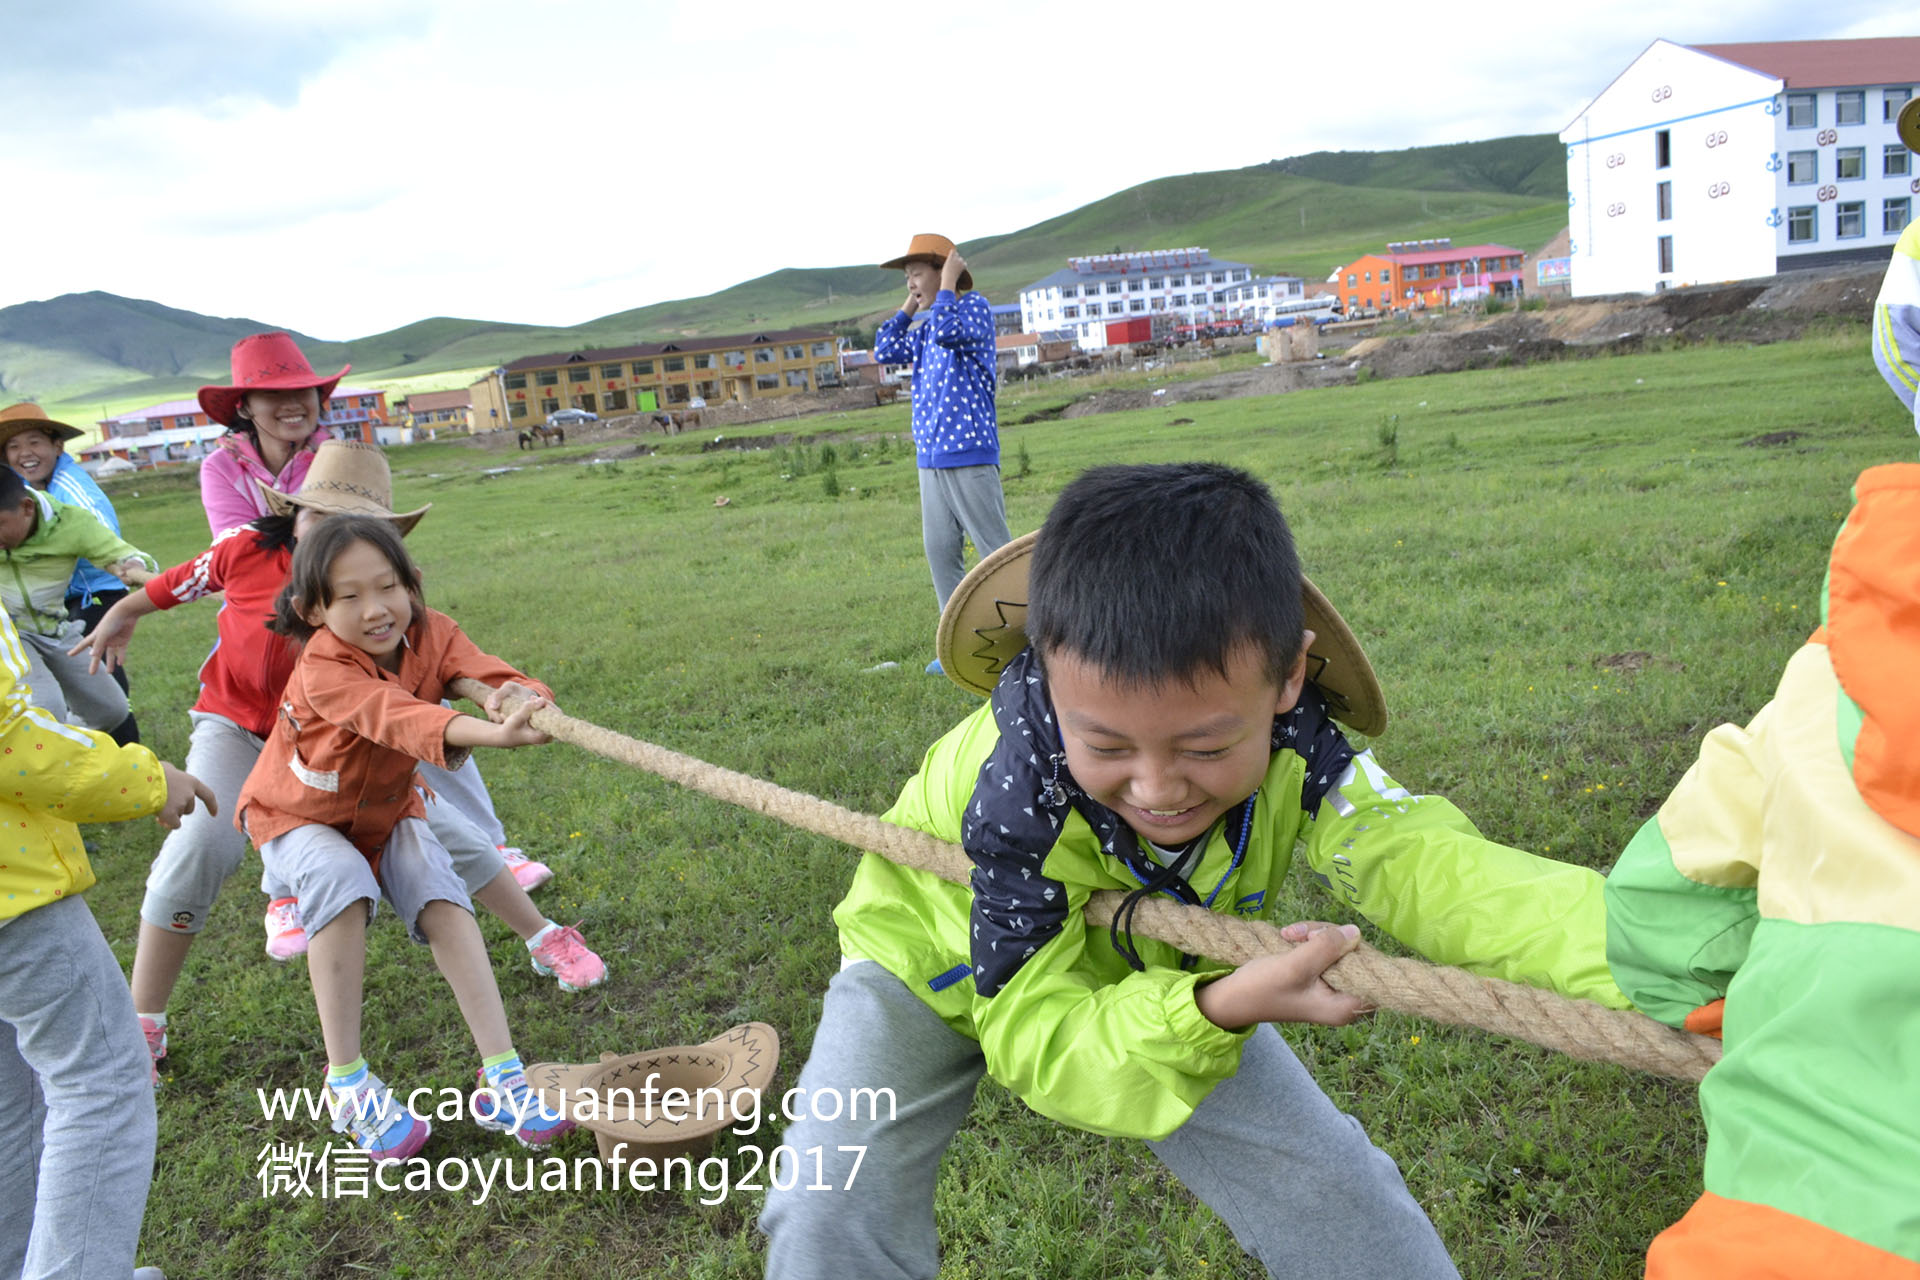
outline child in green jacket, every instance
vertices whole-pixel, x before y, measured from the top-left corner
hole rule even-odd
[[[11,468],[0,467],[0,571],[0,601],[18,633],[29,666],[24,683],[34,703],[57,719],[111,732],[122,743],[130,739],[129,706],[125,693],[107,670],[88,673],[89,659],[67,653],[84,637],[86,622],[69,617],[65,594],[79,560],[87,560],[131,585],[138,585],[159,568],[156,560],[119,537],[91,512],[29,487]]]
[[[1356,639],[1330,603],[1302,575],[1286,523],[1264,485],[1225,466],[1096,467],[1065,488],[1042,530],[989,555],[959,587],[942,616],[937,647],[950,676],[992,700],[936,743],[886,818],[962,844],[975,864],[969,888],[868,855],[836,913],[845,965],[830,985],[799,1094],[849,1100],[891,1089],[893,1108],[817,1108],[787,1131],[785,1146],[807,1155],[808,1182],[768,1194],[769,1276],[934,1276],[939,1266],[931,1203],[939,1159],[988,1073],[1042,1114],[1095,1133],[1142,1138],[1274,1275],[1451,1277],[1445,1250],[1389,1158],[1321,1092],[1268,1022],[1346,1023],[1365,1011],[1319,976],[1357,942],[1358,928],[1295,922],[1283,931],[1301,947],[1233,969],[1083,918],[1088,895],[1100,890],[1159,896],[1251,919],[1268,919],[1277,888],[1295,854],[1346,905],[1430,959],[1624,1008],[1607,968],[1601,876],[1486,841],[1450,802],[1405,791],[1335,723],[1374,737],[1385,727],[1384,699]]]
[[[26,697],[27,657],[11,622],[0,617],[0,752],[8,761],[9,786],[0,798],[0,1087],[14,1123],[0,1150],[0,1276],[130,1276],[153,1164],[156,1134],[151,1064],[125,978],[80,894],[96,882],[75,823],[120,821],[153,813],[171,828],[199,801],[213,806],[211,790],[138,745],[115,746],[106,736],[59,722]]]

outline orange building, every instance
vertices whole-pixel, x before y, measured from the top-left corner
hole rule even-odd
[[[1368,254],[1339,269],[1332,283],[1346,314],[1448,305],[1456,301],[1486,296],[1509,298],[1522,291],[1524,253],[1516,248],[1486,243],[1455,249],[1447,239],[1390,243],[1383,254]]]

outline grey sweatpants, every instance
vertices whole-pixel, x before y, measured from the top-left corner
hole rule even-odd
[[[11,1112],[6,1141],[0,1142],[0,1276],[40,1280],[126,1280],[131,1274],[154,1162],[156,1122],[150,1060],[124,975],[84,900],[70,896],[28,911],[0,926],[0,1095]]]
[[[29,663],[28,682],[31,700],[58,720],[102,731],[112,731],[127,719],[129,707],[127,696],[109,671],[104,669],[88,674],[90,655],[69,656],[66,651],[84,636],[85,623],[69,620],[55,636],[45,636],[23,629],[19,633]]]
[[[965,574],[964,550],[965,538],[970,536],[977,552],[982,558],[1010,540],[999,468],[996,464],[953,468],[923,468],[918,471],[923,523],[923,542],[939,606],[942,610]]]
[[[220,811],[214,816],[198,804],[165,839],[151,866],[141,910],[141,920],[165,931],[190,934],[202,931],[221,888],[242,862],[249,844],[232,820],[238,797],[263,748],[263,740],[224,716],[205,712],[189,712],[192,727],[185,769],[213,789]],[[427,803],[427,818],[438,840],[450,852],[454,867],[471,895],[489,882],[506,866],[495,845],[502,841],[487,833],[484,823],[497,833],[500,826],[473,758],[453,773],[422,763],[419,774],[438,798]],[[271,900],[296,896],[290,888],[265,876],[260,887]]]
[[[932,1279],[940,1269],[932,1203],[940,1157],[964,1120],[985,1067],[978,1043],[951,1030],[894,975],[871,961],[845,967],[832,981],[797,1096],[851,1098],[855,1089],[892,1089],[897,1100],[892,1119],[847,1107],[837,1123],[806,1118],[789,1126],[781,1143],[803,1154],[807,1174],[786,1191],[770,1189],[759,1225],[770,1236],[766,1273],[771,1280]],[[1317,1280],[1458,1278],[1444,1247],[1389,1157],[1322,1092],[1271,1026],[1262,1026],[1247,1040],[1238,1072],[1214,1088],[1181,1129],[1148,1147],[1199,1198],[1224,1220],[1243,1249],[1276,1276],[1312,1276]],[[856,1156],[851,1147],[865,1148],[856,1179],[845,1187]],[[824,1172],[814,1177],[816,1147]]]

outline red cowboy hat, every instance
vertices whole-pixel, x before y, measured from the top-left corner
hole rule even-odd
[[[270,332],[247,336],[234,344],[231,354],[232,386],[203,386],[198,393],[198,402],[213,421],[229,427],[236,426],[236,410],[248,392],[259,390],[294,390],[316,388],[322,408],[341,378],[352,368],[348,364],[329,378],[317,374],[290,335],[283,332]]]

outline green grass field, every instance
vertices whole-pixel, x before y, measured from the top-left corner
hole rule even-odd
[[[1493,838],[1603,869],[1690,763],[1703,732],[1762,706],[1782,664],[1815,623],[1824,556],[1861,467],[1914,457],[1914,437],[1868,361],[1864,331],[1849,329],[1789,344],[1690,348],[1004,427],[1009,518],[1017,533],[1037,526],[1061,485],[1093,461],[1222,460],[1269,480],[1294,526],[1307,568],[1366,643],[1394,716],[1376,751],[1405,786],[1450,796]],[[711,452],[680,436],[656,456],[590,465],[588,445],[514,456],[448,443],[392,451],[398,505],[434,504],[410,542],[427,573],[428,597],[481,643],[550,682],[573,715],[866,812],[882,811],[930,742],[976,704],[950,683],[923,675],[935,622],[902,407],[801,423],[813,438],[762,450]],[[754,1191],[464,1193],[403,1191],[341,1201],[261,1196],[261,1151],[273,1142],[324,1144],[323,1125],[263,1119],[254,1089],[317,1085],[324,1060],[302,961],[281,968],[264,957],[251,856],[192,954],[175,1001],[142,1259],[186,1277],[749,1277],[760,1273]],[[613,970],[603,988],[568,997],[528,968],[521,945],[494,919],[483,920],[518,1045],[528,1059],[590,1060],[601,1051],[697,1042],[747,1018],[773,1023],[784,1040],[776,1090],[794,1083],[839,955],[829,915],[855,865],[849,850],[558,744],[481,759],[510,836],[559,873],[535,898],[551,918],[580,925]],[[1698,1194],[1702,1133],[1691,1088],[1467,1031],[1381,1014],[1344,1029],[1288,1028],[1287,1037],[1324,1088],[1394,1156],[1467,1277],[1636,1277],[1647,1240]],[[1248,1277],[1260,1271],[1138,1144],[1060,1129],[990,1083],[943,1167],[937,1209],[948,1277]],[[370,936],[366,1056],[397,1087],[470,1084],[474,1051],[432,963],[384,914]],[[215,616],[204,604],[144,621],[129,658],[148,742],[177,761]],[[126,480],[113,494],[129,538],[173,564],[207,541],[190,476]],[[155,825],[89,828],[101,881],[88,900],[127,965]],[[437,1159],[522,1154],[503,1138],[448,1123],[424,1153]],[[1297,875],[1280,917],[1342,919],[1340,908]],[[778,1138],[770,1128],[717,1146],[736,1174]],[[1059,401],[1057,387],[1003,395],[1004,424]],[[590,1155],[591,1137],[574,1135],[559,1154]]]

